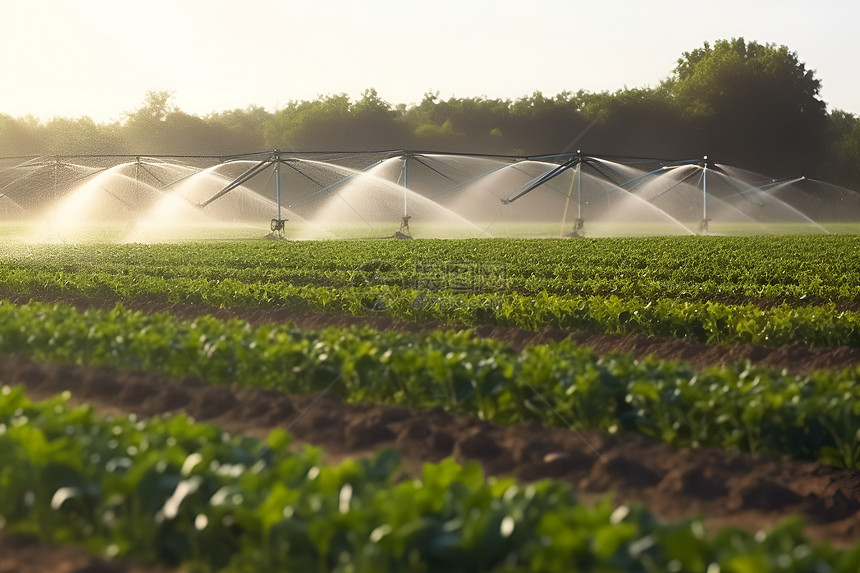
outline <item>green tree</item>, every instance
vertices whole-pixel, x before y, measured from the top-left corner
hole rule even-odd
[[[142,150],[147,153],[169,153],[171,148],[170,135],[166,129],[168,117],[179,111],[173,102],[174,92],[165,90],[151,90],[146,93],[143,104],[135,110],[126,113],[123,125],[123,135],[129,149]]]
[[[401,148],[408,145],[407,129],[401,120],[402,112],[392,108],[391,104],[381,99],[374,88],[369,88],[363,92],[362,97],[350,109],[352,117],[351,133],[344,135],[348,137],[353,137],[352,148],[378,149]]]
[[[44,153],[44,143],[41,123],[34,116],[28,116],[21,118],[15,118],[6,114],[0,114],[0,156],[12,156]]]
[[[61,118],[55,118],[45,124],[41,128],[45,145],[44,151],[54,154],[79,154],[118,153],[122,151],[124,147],[120,139],[115,125],[96,124],[89,116],[84,116],[77,119]]]
[[[546,97],[539,90],[528,96],[519,98],[510,106],[509,119],[502,129],[506,139],[513,150],[527,154],[536,154],[575,150],[589,130],[589,121],[583,113],[583,104],[586,94],[581,90],[575,94],[566,90],[553,97]]]
[[[168,115],[178,110],[173,101],[175,95],[173,91],[163,90],[149,90],[146,94],[142,105],[134,111],[125,113],[129,123],[154,123],[166,121]]]
[[[316,100],[291,101],[282,109],[275,112],[265,128],[265,138],[269,147],[290,150],[307,150],[317,148],[323,149],[331,141],[337,138],[337,125],[347,123],[349,116],[350,100],[347,94],[319,96]]]
[[[322,96],[312,101],[291,102],[283,109],[275,113],[265,128],[266,140],[270,147],[291,150],[366,150],[402,147],[407,141],[407,132],[400,119],[401,113],[392,108],[391,104],[381,99],[375,89],[371,88],[364,92],[361,99],[353,104],[347,94]]]
[[[661,86],[657,88],[637,88],[583,95],[581,104],[584,116],[591,122],[578,147],[594,153],[672,158],[688,158],[699,153],[690,147],[696,141],[691,135],[690,123],[681,117],[665,88]]]
[[[421,149],[434,150],[441,149],[454,150],[462,146],[465,136],[463,132],[455,129],[453,121],[446,109],[441,106],[439,100],[439,92],[427,91],[424,95],[422,101],[405,112],[403,119],[411,133],[414,146]]]
[[[826,106],[818,96],[821,83],[787,47],[745,41],[742,37],[729,40],[718,40],[712,48],[707,42],[703,47],[686,53],[679,59],[673,75],[664,85],[683,115],[701,135],[697,145],[722,162],[772,173],[792,174],[804,171],[810,163],[819,160],[826,132]]]
[[[823,177],[832,182],[848,186],[854,189],[860,190],[860,118],[852,114],[839,110],[835,110],[828,115],[828,146],[824,164],[826,171]]]
[[[427,92],[421,104],[405,114],[404,121],[409,125],[416,147],[444,151],[495,153],[508,152],[510,147],[505,138],[506,125],[510,117],[510,100],[488,99],[482,97],[438,99],[438,93]]]
[[[260,106],[253,105],[243,109],[236,109],[207,115],[205,121],[217,132],[218,147],[221,153],[242,153],[251,150],[263,150],[266,146],[264,132],[266,124],[271,120],[273,115]]]

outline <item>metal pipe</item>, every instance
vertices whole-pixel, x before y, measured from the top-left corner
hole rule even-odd
[[[141,160],[140,156],[137,156],[135,166],[135,184],[134,189],[135,193],[139,192],[140,186],[140,180]]]
[[[577,155],[571,159],[541,175],[535,178],[513,196],[513,197],[502,199],[502,203],[506,205],[515,201],[533,190],[539,186],[549,181],[566,170],[572,168],[581,161],[581,157]]]
[[[407,196],[408,186],[408,163],[409,155],[405,153],[404,158],[404,217],[408,215],[407,202],[408,194]]]
[[[276,199],[277,205],[277,218],[279,221],[282,219],[281,210],[281,200],[280,177],[280,166],[281,162],[280,158],[280,154],[276,155],[275,174]]]
[[[581,170],[582,162],[581,157],[575,171],[575,176],[577,183],[577,219],[582,219],[582,191]]]
[[[707,163],[707,156],[704,156],[703,169],[703,218],[702,216],[703,221],[707,221],[708,218],[707,213],[707,170],[708,172]]]
[[[268,158],[263,160],[259,163],[246,171],[241,175],[230,183],[215,195],[199,205],[201,207],[205,207],[222,196],[245,183],[268,167],[274,159],[272,158]]]

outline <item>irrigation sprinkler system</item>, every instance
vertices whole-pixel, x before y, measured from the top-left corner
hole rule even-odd
[[[707,234],[709,230],[707,181],[707,173],[709,165],[714,168],[713,164],[709,164],[707,155],[703,159],[666,162],[661,161],[661,167],[639,176],[622,181],[617,181],[615,177],[603,168],[597,157],[583,155],[581,151],[577,150],[557,166],[540,175],[518,190],[511,196],[502,200],[503,204],[508,205],[513,203],[558,177],[567,171],[573,171],[570,186],[568,190],[561,222],[560,237],[580,238],[584,236],[585,219],[583,217],[582,175],[582,165],[586,164],[619,189],[629,188],[631,183],[643,178],[663,172],[674,167],[685,165],[697,165],[702,167],[702,217],[698,224],[698,234]],[[565,235],[565,231],[569,209],[574,190],[576,190],[576,217],[573,221],[573,227],[571,232]]]
[[[790,204],[776,195],[810,183],[806,178],[775,180],[753,174],[744,178],[707,158],[676,160],[590,155],[577,152],[530,156],[440,152],[399,149],[362,152],[314,151],[299,152],[276,150],[230,155],[62,155],[0,158],[0,208],[36,214],[50,206],[69,209],[62,201],[74,196],[80,212],[86,215],[87,201],[114,201],[120,210],[145,211],[164,198],[171,198],[187,208],[207,215],[215,209],[238,215],[249,203],[255,206],[253,218],[268,209],[270,238],[286,239],[293,224],[318,227],[349,226],[366,229],[367,236],[411,240],[416,234],[410,223],[457,226],[487,235],[498,228],[498,220],[555,222],[559,237],[585,237],[587,220],[596,224],[659,221],[691,234],[709,234],[715,222],[751,220],[768,206],[781,213],[796,213],[796,221],[812,221],[804,205]],[[850,207],[860,222],[860,198],[844,189],[831,213]],[[793,196],[825,201],[822,196],[799,189]],[[399,229],[385,233],[384,227],[399,221]]]

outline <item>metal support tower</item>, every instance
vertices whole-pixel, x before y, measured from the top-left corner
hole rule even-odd
[[[698,230],[699,234],[707,234],[709,231],[709,220],[707,210],[707,181],[708,167],[707,163],[708,159],[707,155],[705,155],[702,162],[703,170],[703,211],[702,218],[699,224]]]

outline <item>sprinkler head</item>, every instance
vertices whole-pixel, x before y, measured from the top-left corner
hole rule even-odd
[[[701,162],[697,163],[704,168],[709,169],[717,169],[717,167],[714,161],[710,159],[707,155],[704,155]]]

